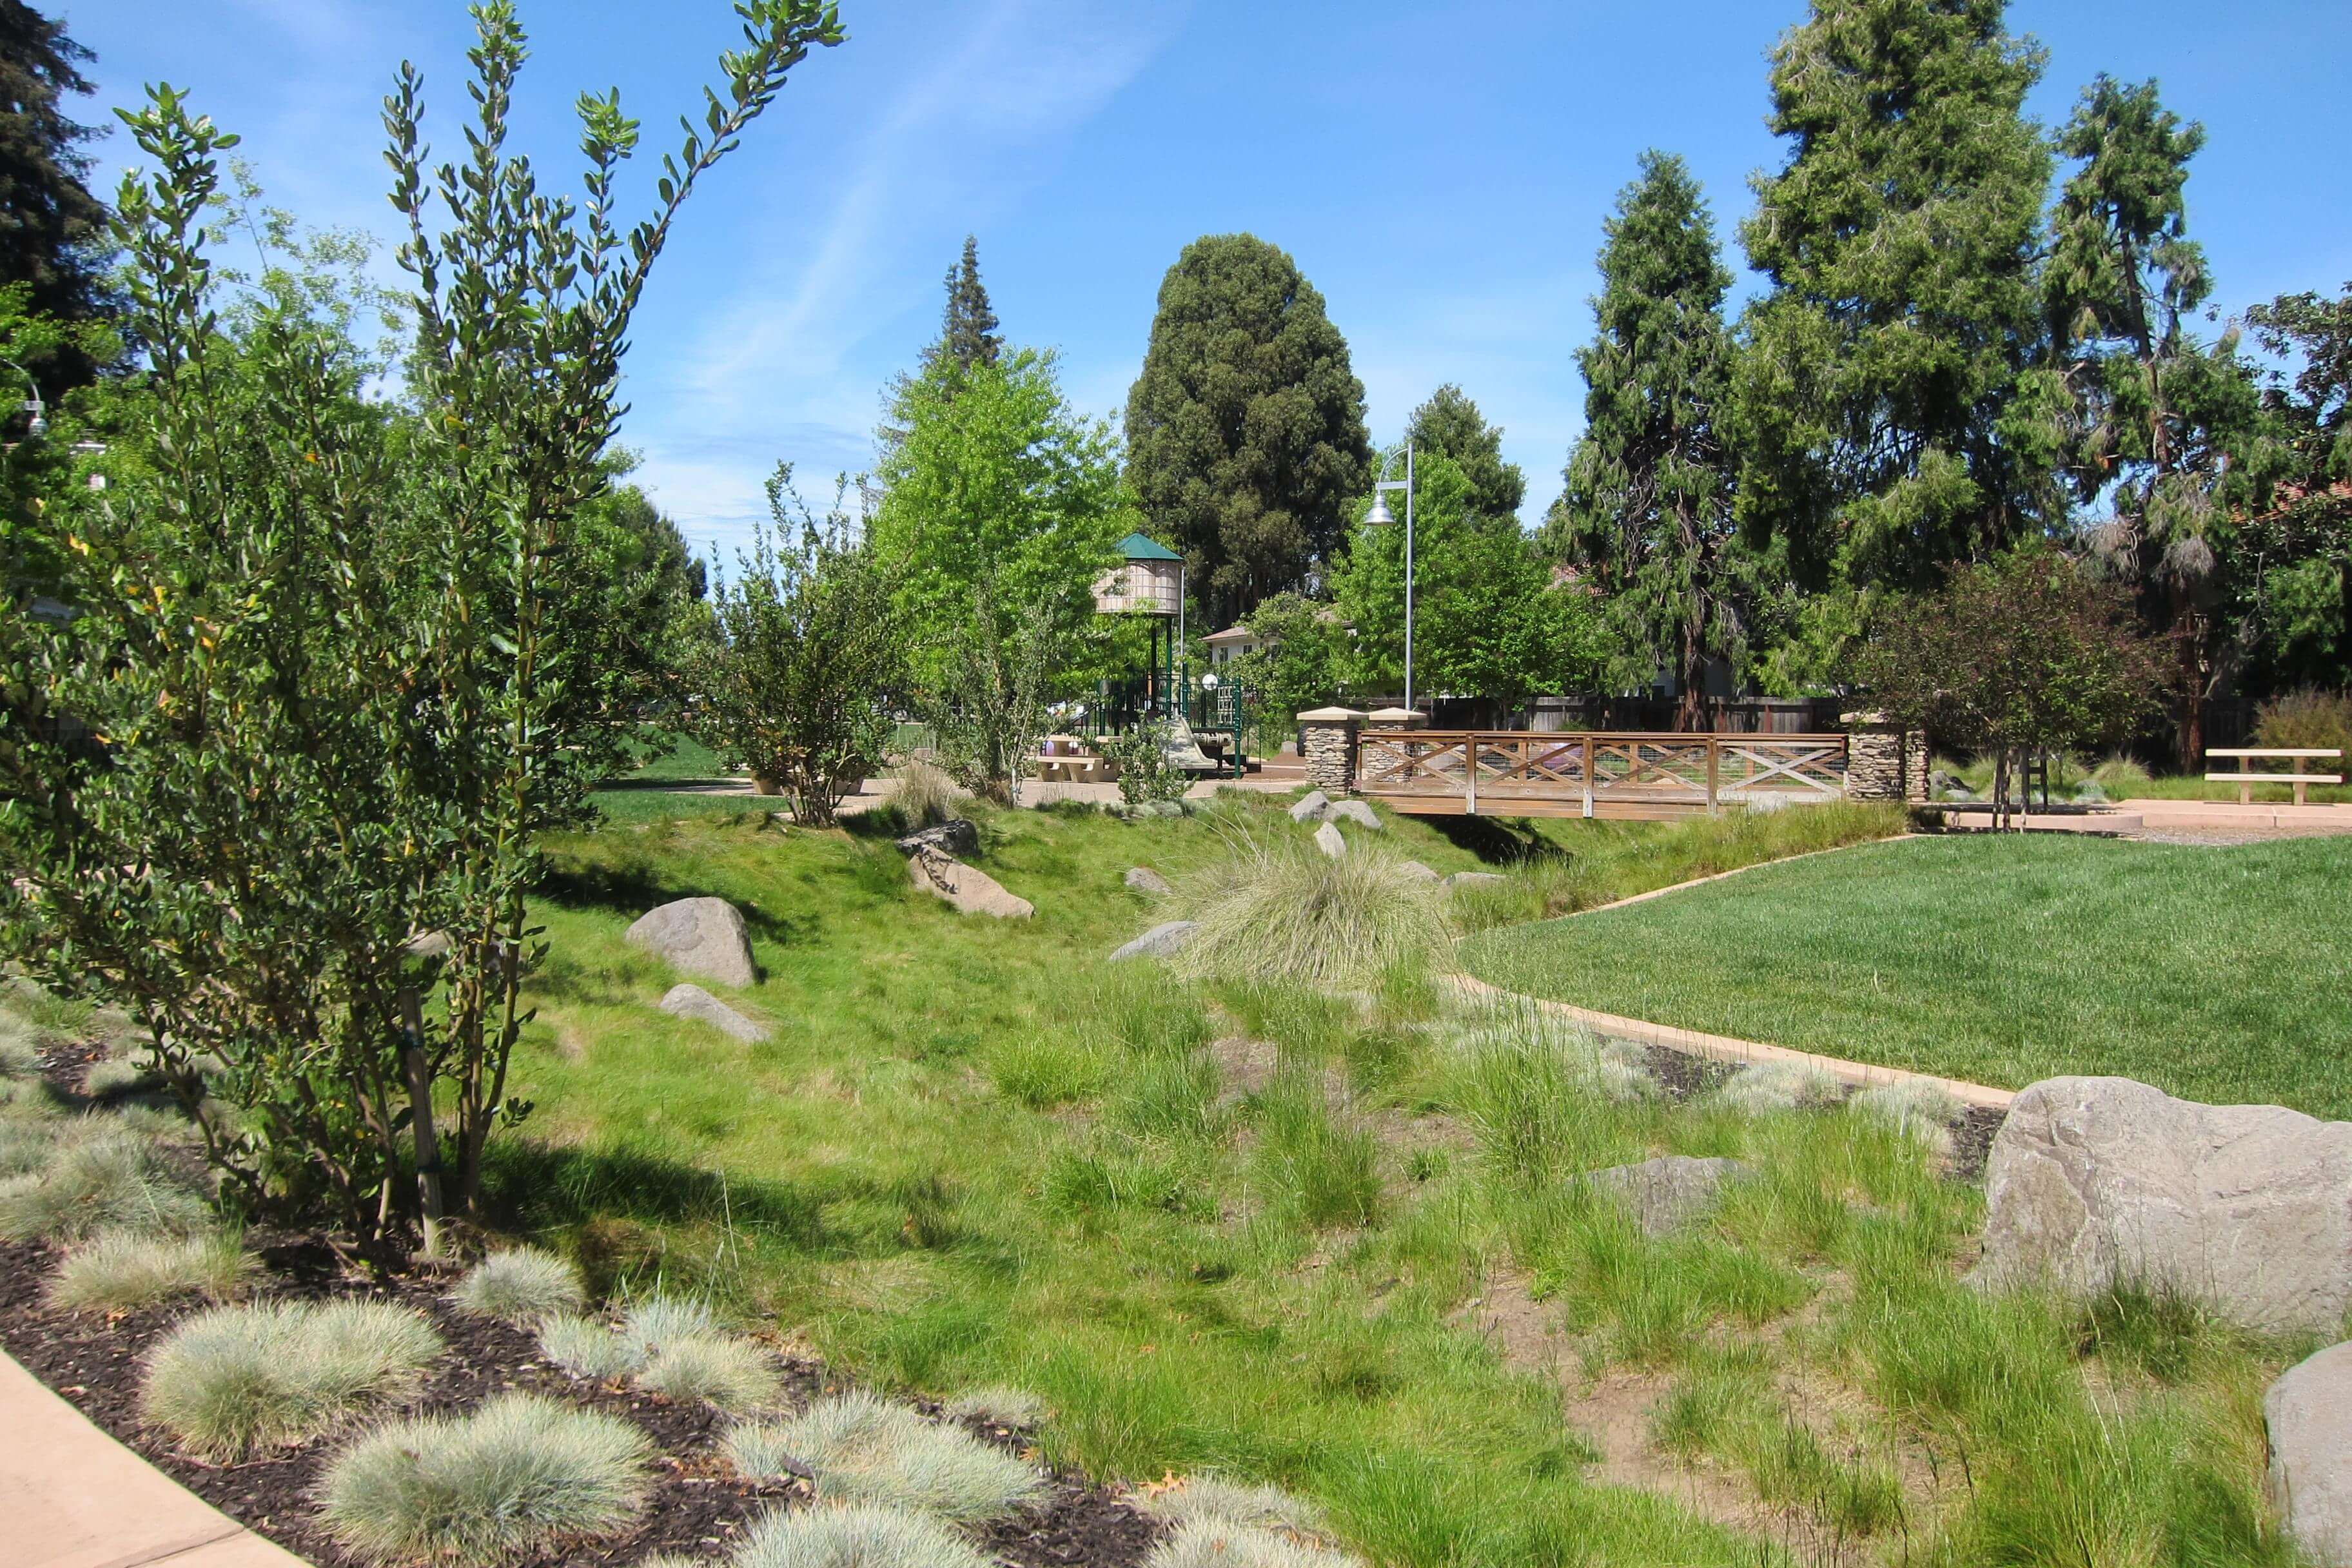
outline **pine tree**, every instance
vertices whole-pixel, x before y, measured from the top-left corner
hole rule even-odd
[[[1342,537],[1348,506],[1361,498],[1371,481],[1362,387],[1352,372],[1346,341],[1325,314],[1324,300],[1286,252],[1251,235],[1208,236],[1189,244],[1163,279],[1143,370],[1130,391],[1125,423],[1128,477],[1155,537],[1185,554],[1191,589],[1220,625],[1240,617],[1265,596],[1300,585],[1326,561]]]
[[[0,0],[0,284],[27,284],[30,310],[69,323],[90,321],[110,312],[112,303],[104,286],[102,269],[106,209],[86,186],[90,162],[80,148],[98,132],[68,118],[60,103],[65,94],[91,94],[94,86],[78,68],[95,58],[56,23],[17,0]],[[51,392],[89,380],[96,368],[79,349],[66,348],[38,368]]]
[[[1460,468],[1472,485],[1474,508],[1479,515],[1495,518],[1515,518],[1525,498],[1526,479],[1518,466],[1503,460],[1500,445],[1502,428],[1487,425],[1476,404],[1451,382],[1442,385],[1409,416],[1406,434],[1419,453],[1450,458]]]
[[[1794,565],[1812,583],[1925,584],[1952,560],[1982,557],[2033,533],[2053,507],[2047,475],[2063,398],[2053,375],[2032,368],[2042,321],[2036,271],[2050,152],[2021,104],[2043,67],[2041,48],[2005,32],[2004,0],[1814,0],[1810,20],[1785,35],[1772,56],[1773,130],[1791,142],[1784,169],[1754,181],[1759,205],[1741,231],[1752,265],[1769,275],[1773,290],[1749,311],[1738,379],[1744,461],[1739,502],[1744,516],[1787,539]]]
[[[2207,346],[2185,324],[2211,291],[2202,248],[2187,237],[2186,175],[2205,132],[2163,109],[2154,81],[2129,87],[2102,76],[2087,89],[2056,147],[2081,166],[2066,180],[2056,208],[2047,287],[2054,339],[2078,415],[2068,474],[2083,502],[2106,496],[2113,516],[2092,535],[2098,554],[2140,592],[2144,617],[2169,635],[2179,661],[2179,756],[2184,768],[2200,765],[2205,701],[2231,668],[2240,628],[2231,609],[2238,525],[2284,458],[2266,437],[2258,389],[2231,330]]]
[[[1680,158],[1654,151],[1642,156],[1641,177],[1622,193],[1598,259],[1603,290],[1593,301],[1597,336],[1577,357],[1588,386],[1585,430],[1571,453],[1548,531],[1566,558],[1585,571],[1603,594],[1619,647],[1633,656],[1622,674],[1643,681],[1661,666],[1675,671],[1679,683],[1678,730],[1701,728],[1706,667],[1710,657],[1737,659],[1743,641],[1738,580],[1748,559],[1739,547],[1732,510],[1733,465],[1722,424],[1731,389],[1733,351],[1721,312],[1728,282],[1700,188]]]
[[[966,371],[976,365],[996,365],[1003,344],[997,331],[1000,321],[992,310],[977,266],[975,237],[967,235],[959,264],[950,268],[945,280],[946,300],[941,335],[932,353],[940,358],[950,359]]]

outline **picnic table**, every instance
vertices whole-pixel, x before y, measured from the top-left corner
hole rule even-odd
[[[1084,742],[1075,737],[1046,737],[1044,749],[1034,759],[1037,777],[1044,782],[1088,783],[1109,779],[1114,773],[1108,760],[1086,750]]]
[[[2208,748],[2208,762],[2220,757],[2240,759],[2243,772],[2209,771],[2203,775],[2208,782],[2237,783],[2239,786],[2239,804],[2251,806],[2252,788],[2261,784],[2291,784],[2294,805],[2305,805],[2307,786],[2313,784],[2337,784],[2344,782],[2344,774],[2292,771],[2256,771],[2251,766],[2252,763],[2284,760],[2292,763],[2314,759],[2341,759],[2341,748]]]

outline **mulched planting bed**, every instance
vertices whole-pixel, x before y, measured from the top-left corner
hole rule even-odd
[[[507,1392],[538,1393],[619,1416],[640,1427],[655,1447],[654,1485],[639,1526],[627,1535],[599,1542],[570,1541],[514,1563],[513,1568],[633,1564],[657,1552],[677,1552],[714,1561],[767,1509],[806,1500],[804,1483],[754,1484],[737,1479],[716,1447],[728,1421],[700,1404],[673,1404],[622,1386],[584,1384],[543,1363],[530,1332],[457,1313],[440,1299],[446,1279],[404,1279],[383,1287],[346,1273],[327,1247],[290,1238],[259,1248],[272,1293],[299,1297],[341,1296],[396,1300],[426,1314],[449,1347],[405,1412],[457,1414]],[[0,1243],[0,1346],[100,1426],[218,1509],[322,1568],[361,1568],[319,1526],[311,1498],[324,1463],[350,1429],[225,1467],[175,1454],[169,1435],[142,1423],[137,1411],[142,1366],[148,1350],[180,1319],[203,1307],[188,1302],[110,1317],[53,1310],[42,1298],[58,1253],[43,1243]],[[1019,1568],[1127,1568],[1140,1563],[1160,1531],[1150,1517],[1077,1477],[1055,1474],[1043,1502],[975,1531],[985,1551]],[[846,1386],[814,1362],[781,1354],[789,1402],[796,1405]],[[974,1433],[1019,1450],[1022,1437],[1003,1428],[972,1426]]]

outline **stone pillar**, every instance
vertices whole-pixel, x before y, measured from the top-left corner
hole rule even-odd
[[[1841,714],[1850,742],[1845,795],[1854,800],[1924,802],[1927,799],[1928,751],[1925,732],[1905,730],[1889,721],[1883,713],[1869,711]]]
[[[1334,796],[1352,792],[1355,780],[1356,742],[1364,714],[1352,709],[1334,706],[1298,713],[1299,750],[1311,784]]]

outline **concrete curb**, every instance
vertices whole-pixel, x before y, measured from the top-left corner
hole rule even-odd
[[[205,1503],[108,1435],[5,1353],[0,1353],[0,1520],[5,1527],[5,1560],[16,1568],[307,1568],[302,1561]]]

